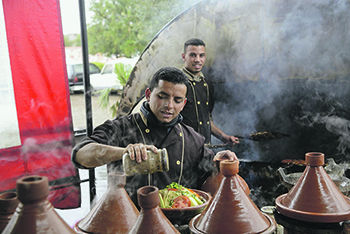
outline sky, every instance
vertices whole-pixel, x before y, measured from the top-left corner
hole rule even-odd
[[[79,8],[79,1],[77,0],[60,0],[61,15],[62,21],[63,33],[64,35],[71,34],[79,34],[80,32],[80,18],[79,13],[80,15]],[[85,9],[86,7],[85,13],[87,21],[88,24],[89,20],[91,14],[88,10],[89,2],[89,0],[85,0]]]

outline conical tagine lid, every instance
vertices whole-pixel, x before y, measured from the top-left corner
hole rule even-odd
[[[231,233],[272,233],[276,228],[276,224],[274,220],[260,211],[253,202],[246,194],[239,182],[237,175],[239,168],[239,161],[225,160],[220,163],[220,169],[224,176],[219,188],[204,211],[192,219],[189,225],[192,232],[195,233],[218,233],[222,234]]]
[[[113,233],[127,233],[131,229],[135,222],[139,214],[139,212],[130,198],[124,188],[126,181],[126,177],[124,173],[114,172],[116,173],[108,173],[108,189],[102,197],[98,202],[87,215],[87,216],[80,221],[77,225],[80,230],[84,232],[91,233],[106,233],[104,234]]]
[[[49,187],[48,178],[44,176],[33,176],[35,175],[21,178],[17,180],[17,196],[19,203],[10,221],[2,233],[5,234],[37,234],[41,233],[50,234],[71,234],[75,233],[56,212],[53,206],[47,199],[49,192]]]
[[[277,211],[286,216],[292,218],[304,221],[328,223],[338,222],[350,219],[350,203],[349,198],[345,197],[331,179],[323,168],[324,162],[324,154],[315,152],[306,154],[306,168],[298,181],[288,193],[278,197],[275,202]]]
[[[172,224],[166,217],[161,210],[159,206],[160,201],[159,198],[159,191],[157,187],[153,186],[145,186],[138,189],[137,194],[139,206],[142,208],[136,222],[128,234],[152,234],[156,233],[169,234],[181,234],[177,230]]]

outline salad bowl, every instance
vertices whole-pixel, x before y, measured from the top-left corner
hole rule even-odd
[[[183,225],[188,224],[193,217],[202,212],[209,203],[210,199],[212,198],[210,194],[206,192],[200,190],[192,189],[192,190],[202,197],[205,201],[201,204],[197,206],[188,207],[180,208],[161,208],[162,211],[167,218],[171,221],[173,225],[177,224],[178,225]]]

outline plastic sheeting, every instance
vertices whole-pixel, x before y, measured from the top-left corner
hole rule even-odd
[[[13,126],[8,128],[3,128],[0,132],[2,139],[7,139],[7,145],[1,144],[0,149],[0,192],[16,189],[16,179],[26,175],[39,175],[48,177],[51,188],[49,199],[56,208],[74,208],[80,206],[80,190],[78,173],[70,161],[70,154],[74,141],[70,101],[66,68],[59,2],[58,0],[20,0],[16,1],[2,0],[2,6],[0,26],[1,34],[1,68],[8,72],[2,73],[0,80],[1,116],[1,126]],[[10,121],[8,124],[3,121]]]

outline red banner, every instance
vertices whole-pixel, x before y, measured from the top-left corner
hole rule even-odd
[[[70,155],[74,140],[73,128],[65,58],[64,45],[59,4],[59,0],[2,0],[2,7],[0,24],[1,38],[1,62],[4,70],[8,70],[5,77],[0,78],[0,97],[7,101],[0,104],[1,109],[5,112],[0,128],[4,129],[0,133],[2,139],[7,139],[7,145],[0,145],[0,192],[16,189],[16,179],[28,175],[36,175],[47,176],[50,182],[51,190],[49,199],[56,208],[74,208],[80,206],[80,189],[78,173],[70,161]]]

